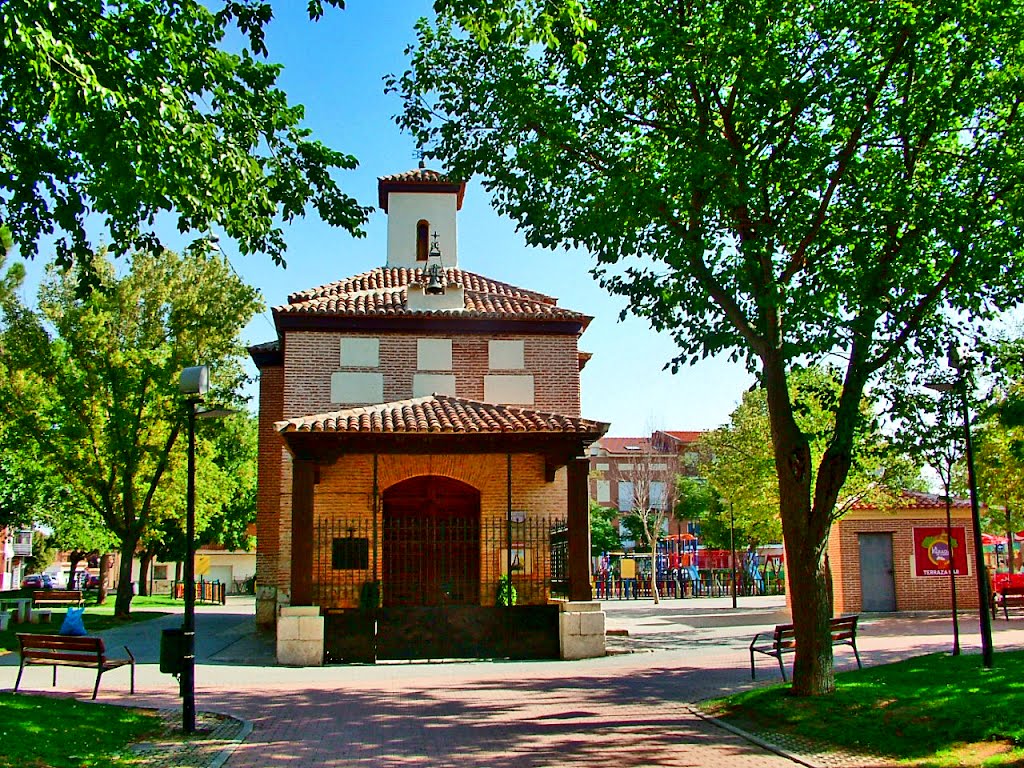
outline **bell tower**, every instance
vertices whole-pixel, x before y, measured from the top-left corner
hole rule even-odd
[[[422,161],[419,168],[402,173],[378,178],[379,206],[388,214],[387,247],[387,266],[414,269],[428,269],[428,259],[434,259],[439,252],[442,266],[446,269],[458,267],[457,212],[461,209],[465,190],[465,182],[451,179],[440,172],[425,168]]]

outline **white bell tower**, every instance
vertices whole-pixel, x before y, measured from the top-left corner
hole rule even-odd
[[[439,251],[443,269],[458,268],[457,213],[461,208],[465,190],[465,182],[454,180],[436,171],[422,167],[403,173],[378,178],[379,206],[388,214],[387,267],[426,269],[429,255],[436,245],[434,260]]]

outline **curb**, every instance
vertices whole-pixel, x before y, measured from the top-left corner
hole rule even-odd
[[[823,768],[818,763],[812,762],[804,758],[725,721],[706,713],[698,707],[693,705],[687,705],[689,711],[702,720],[716,726],[764,749],[808,768]]]
[[[222,715],[237,720],[242,723],[242,728],[238,735],[215,756],[208,765],[207,768],[221,768],[236,750],[238,746],[244,742],[252,732],[254,727],[251,721],[242,719],[227,715]]]

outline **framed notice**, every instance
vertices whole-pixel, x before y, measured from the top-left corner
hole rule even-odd
[[[915,577],[949,576],[950,561],[951,559],[954,575],[967,575],[966,535],[964,526],[955,526],[950,529],[952,534],[952,547],[947,538],[947,529],[943,527],[913,527],[913,538]]]

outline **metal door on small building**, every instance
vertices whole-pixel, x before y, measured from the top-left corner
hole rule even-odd
[[[862,611],[892,612],[896,610],[895,583],[894,578],[892,533],[887,533],[858,533],[862,606]]]

